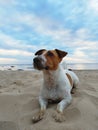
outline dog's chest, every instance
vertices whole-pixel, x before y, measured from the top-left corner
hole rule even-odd
[[[60,98],[64,97],[65,93],[65,88],[64,86],[62,90],[61,80],[62,82],[60,74],[59,75],[58,71],[55,72],[51,72],[47,73],[49,72],[45,73],[44,74],[44,85],[43,83],[44,87],[43,85],[42,95],[46,98],[54,100],[60,99]]]
[[[44,76],[44,84],[48,89],[55,88],[56,87],[58,83],[57,84],[58,78],[56,75],[49,73],[45,75]]]
[[[56,100],[59,98],[60,98],[60,93],[59,95],[58,87],[53,87],[51,88],[47,88],[45,89],[45,93],[44,94],[45,98],[49,99]]]

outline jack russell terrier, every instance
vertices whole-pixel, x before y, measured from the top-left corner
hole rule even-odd
[[[36,57],[33,60],[33,64],[35,69],[44,71],[43,72],[43,76],[44,78],[43,83],[43,87],[40,93],[39,97],[40,111],[34,116],[33,117],[33,123],[35,123],[43,119],[46,109],[47,106],[50,101],[53,102],[58,102],[57,109],[57,110],[53,116],[53,119],[54,117],[55,121],[60,122],[64,121],[64,116],[63,112],[66,107],[71,103],[72,98],[71,93],[73,89],[74,88],[78,85],[79,81],[79,80],[75,73],[71,70],[64,69],[60,63],[62,60],[67,54],[68,53],[57,49],[53,50],[47,50],[43,49],[41,50],[40,50],[35,53]]]

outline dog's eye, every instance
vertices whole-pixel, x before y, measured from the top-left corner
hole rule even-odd
[[[49,56],[54,56],[54,54],[50,51],[48,51],[47,54]]]

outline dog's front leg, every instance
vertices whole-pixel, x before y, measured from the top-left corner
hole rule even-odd
[[[53,116],[55,120],[55,121],[59,122],[63,122],[65,120],[64,113],[63,112],[66,107],[70,104],[72,99],[71,94],[70,93],[67,97],[62,100],[61,101],[57,106],[57,111]]]
[[[39,121],[43,119],[46,109],[48,102],[47,100],[41,97],[39,97],[40,111],[35,114],[32,119],[33,123],[37,123]]]

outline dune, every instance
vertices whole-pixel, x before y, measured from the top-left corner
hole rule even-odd
[[[39,94],[43,79],[42,77],[42,73],[38,71],[0,71],[0,130],[98,130],[98,70],[75,70],[75,71],[78,76],[80,80],[80,83],[76,91],[72,96],[73,98],[72,102],[64,111],[65,121],[61,123],[55,122],[55,121],[52,116],[55,111],[57,104],[50,104],[46,112],[44,119],[42,120],[37,123],[32,123],[32,118],[35,113],[39,110],[39,106],[38,99]]]

